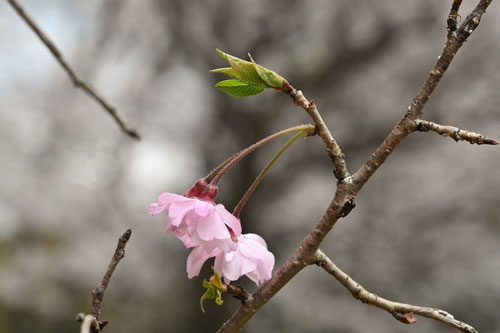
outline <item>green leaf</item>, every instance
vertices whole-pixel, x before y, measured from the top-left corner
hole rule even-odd
[[[231,67],[214,69],[210,72],[217,73],[222,73],[230,76],[238,80],[228,80],[219,82],[216,86],[224,92],[234,97],[239,97],[255,95],[261,92],[266,88],[271,88],[280,89],[284,87],[287,82],[285,79],[275,72],[255,63],[250,54],[248,54],[251,62],[232,56],[217,49],[218,54],[227,61]]]
[[[237,80],[225,80],[216,84],[215,86],[225,93],[233,97],[244,97],[258,94],[262,92],[265,88],[265,87],[244,82]]]
[[[249,52],[248,55],[256,71],[259,76],[269,87],[274,88],[282,88],[285,82],[284,78],[275,72],[255,63]]]
[[[222,281],[220,276],[213,266],[211,267],[214,273],[214,275],[210,277],[210,283],[220,290],[225,290],[225,287]]]
[[[203,295],[200,301],[200,305],[203,313],[207,313],[206,312],[203,305],[205,300],[210,298],[214,298],[213,293],[213,291],[211,289],[207,288],[207,290]],[[204,283],[204,285],[206,281],[205,279]],[[205,284],[204,287],[206,287]]]
[[[236,72],[231,68],[230,67],[228,68],[221,68],[210,70],[211,73],[220,73],[228,75],[232,77],[237,78],[236,76],[237,76]]]
[[[260,77],[257,72],[253,63],[249,62],[225,53],[217,49],[217,52],[228,62],[231,67],[233,71],[230,73],[224,73],[242,81],[256,85],[261,85],[267,88],[267,84]]]
[[[203,305],[204,301],[211,298],[215,298],[215,303],[220,306],[224,303],[222,299],[222,292],[226,291],[224,284],[223,284],[220,276],[215,270],[213,266],[212,268],[215,274],[210,277],[209,281],[205,280],[203,282],[203,287],[207,289],[200,300],[200,305],[204,314],[205,310]]]

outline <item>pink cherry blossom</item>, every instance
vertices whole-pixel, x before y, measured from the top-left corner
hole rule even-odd
[[[201,244],[193,249],[189,255],[187,261],[186,270],[187,268],[188,278],[190,279],[194,277],[199,275],[201,269],[206,260],[212,257],[214,257],[223,252],[218,248],[213,249],[211,252],[207,252],[207,250],[203,244]]]
[[[167,227],[168,232],[174,234],[183,241],[184,245],[188,248],[196,246],[203,245],[203,249],[208,253],[212,253],[217,248],[223,251],[230,252],[236,249],[235,239],[241,235],[241,226],[240,221],[224,208],[223,204],[217,204],[196,198],[191,198],[171,193],[166,192],[159,195],[157,203],[151,204],[149,208],[152,217],[164,211],[168,210]]]
[[[244,275],[248,277],[258,285],[263,282],[271,278],[275,260],[274,255],[267,249],[267,245],[263,238],[256,234],[249,233],[239,236],[236,250],[228,253],[220,251],[216,256],[214,267],[217,272],[222,275],[227,282],[234,281]]]

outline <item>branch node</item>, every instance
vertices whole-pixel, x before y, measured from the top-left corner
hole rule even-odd
[[[399,321],[405,324],[413,324],[417,322],[417,319],[413,317],[413,312],[408,312],[404,313],[398,312],[392,312],[393,317]]]
[[[280,90],[289,95],[292,99],[294,104],[304,109],[314,122],[317,128],[317,133],[323,141],[326,146],[327,151],[334,165],[335,169],[334,176],[340,181],[350,176],[348,172],[345,160],[342,151],[330,132],[316,107],[314,100],[308,101],[300,90],[293,88],[290,84],[286,83],[285,87]]]
[[[351,177],[348,172],[340,148],[334,140],[316,108],[312,108],[303,95],[288,84],[284,84],[283,92],[290,96],[295,104],[300,106],[307,112],[319,129],[319,135],[326,145],[328,153],[332,153],[337,177],[339,181],[334,198],[323,216],[294,253],[269,280],[255,292],[253,301],[244,306],[240,306],[230,319],[222,325],[218,332],[222,333],[239,331],[268,300],[272,297],[305,266],[293,264],[298,260],[302,261],[309,256],[313,255],[317,257],[307,263],[319,265],[351,291],[355,284],[352,280],[343,278],[346,274],[341,271],[329,260],[325,259],[318,247],[340,216],[340,210],[344,211],[344,217],[349,211],[348,206],[341,209],[339,203],[343,203],[349,198],[354,198],[370,178],[398,146],[410,133],[415,131],[415,120],[421,118],[425,106],[463,42],[453,35],[449,35],[441,55],[438,59],[433,74],[429,75],[405,115],[363,166]],[[362,301],[376,306],[389,312],[412,313],[438,320],[453,327],[467,331],[471,326],[457,320],[453,320],[436,314],[435,309],[390,301],[365,290],[361,295]],[[478,6],[483,13],[492,0],[479,0]]]
[[[485,12],[487,8],[490,4],[492,0],[480,0],[478,4],[472,12],[468,15],[464,21],[460,26],[457,32],[457,39],[464,43],[467,39],[477,27],[479,24],[482,16]]]
[[[308,104],[307,109],[311,109],[316,107],[315,105],[315,101],[312,99],[311,99]]]
[[[318,134],[319,134],[319,130],[318,126],[315,126],[314,130],[311,131],[306,134],[306,137],[314,136]]]
[[[103,320],[99,322],[99,329],[102,330],[109,322],[109,320]]]
[[[498,145],[500,142],[496,141],[498,140],[491,139],[480,134],[471,131],[463,130],[453,126],[442,125],[432,122],[420,119],[415,121],[415,127],[414,127],[416,131],[425,132],[432,131],[438,134],[443,136],[452,138],[455,142],[462,141],[466,141],[472,144],[482,145],[483,144],[494,145]]]
[[[416,130],[420,132],[427,132],[430,130],[427,127],[426,128],[423,122],[417,122]]]
[[[346,201],[342,207],[339,214],[340,217],[346,217],[352,210],[356,205],[353,199],[349,199],[351,200]]]
[[[459,8],[462,2],[462,0],[454,0],[447,20],[447,29],[449,33],[452,33],[456,31],[457,27],[457,18],[461,18],[460,17],[458,13]]]
[[[252,296],[250,293],[240,286],[236,284],[227,284],[226,287],[226,292],[231,295],[235,298],[241,301],[241,302],[244,306],[247,302],[252,301]]]
[[[331,275],[345,287],[350,291],[354,298],[358,299],[363,303],[372,305],[391,313],[397,320],[406,324],[412,324],[416,322],[416,318],[413,317],[414,314],[427,317],[438,321],[466,332],[472,332],[477,333],[475,329],[471,326],[454,318],[451,314],[443,310],[431,308],[396,302],[380,297],[373,293],[368,291],[362,286],[351,278],[348,274],[339,269],[319,248],[316,252],[316,262],[322,263],[320,266],[329,274]]]

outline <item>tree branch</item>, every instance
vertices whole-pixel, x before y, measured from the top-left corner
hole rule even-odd
[[[236,284],[227,284],[225,285],[226,289],[226,292],[231,295],[235,298],[241,301],[242,304],[245,304],[247,301],[252,300],[252,295],[246,290],[240,286]]]
[[[84,91],[100,104],[110,115],[115,121],[124,133],[137,140],[141,140],[137,131],[129,126],[126,120],[119,114],[115,108],[111,105],[101,96],[84,80],[76,74],[76,73],[64,58],[62,54],[55,45],[36,23],[20,5],[16,0],[7,0],[15,10],[30,27],[50,51],[72,80],[74,85]]]
[[[81,328],[80,329],[80,333],[90,333],[99,332],[100,330],[99,324],[94,316],[90,315],[85,315],[82,320]]]
[[[335,166],[335,175],[339,182],[333,199],[323,216],[313,228],[309,235],[302,241],[299,247],[294,253],[273,275],[269,280],[252,295],[253,299],[241,305],[231,317],[221,327],[217,332],[238,332],[255,313],[266,303],[303,268],[315,262],[316,253],[321,243],[338,219],[347,215],[355,206],[354,199],[364,185],[380,166],[396,148],[400,142],[416,129],[415,121],[422,116],[425,105],[441,79],[456,53],[466,40],[468,36],[463,31],[471,32],[475,29],[491,0],[480,0],[478,5],[471,15],[464,21],[456,33],[448,33],[448,38],[443,52],[420,91],[412,102],[404,116],[366,163],[351,177],[347,170],[343,154],[321,117],[314,103],[308,101],[301,92],[290,86],[282,89],[283,92],[289,94],[295,103],[300,106],[308,113],[315,123],[318,129],[318,133],[327,147],[327,151]]]
[[[500,144],[500,142],[496,140],[489,138],[477,133],[460,129],[456,127],[452,126],[448,126],[442,125],[429,121],[418,119],[415,122],[416,126],[415,130],[417,131],[424,132],[433,131],[443,136],[452,138],[456,141],[467,141],[472,144],[476,144],[480,145],[484,144],[491,145],[496,145]]]
[[[448,33],[447,40],[441,55],[433,69],[430,73],[419,92],[410,105],[407,112],[369,159],[353,176],[354,182],[358,188],[362,187],[368,180],[393,152],[400,143],[405,138],[416,129],[415,120],[421,118],[425,106],[431,95],[434,91],[447,70],[455,55],[478,25],[482,16],[492,0],[480,0],[478,4],[471,14],[464,20],[457,32],[452,32]],[[452,12],[454,11],[453,6],[457,6],[454,0],[452,8]]]
[[[295,252],[273,275],[263,286],[258,289],[246,303],[241,305],[228,321],[222,325],[218,332],[237,332],[242,329],[248,320],[284,286],[301,270],[305,267],[315,262],[315,253],[321,243],[338,219],[347,215],[354,206],[353,198],[347,187],[348,181],[339,184],[334,199],[322,217],[313,228],[309,235],[303,240],[298,248]]]
[[[309,101],[306,99],[301,91],[294,88],[286,81],[282,91],[290,96],[295,104],[303,108],[309,115],[314,122],[316,126],[318,134],[322,139],[327,147],[327,151],[335,167],[334,173],[336,178],[341,182],[350,176],[345,162],[344,155],[336,141],[331,134],[317,109],[317,108],[313,100]]]
[[[462,2],[462,0],[454,0],[447,21],[447,28],[450,33],[453,33],[457,28],[457,23],[458,11]]]
[[[93,299],[91,311],[90,315],[79,314],[77,317],[77,321],[82,321],[81,333],[99,333],[107,325],[108,321],[104,321],[100,320],[101,312],[101,306],[106,289],[115,270],[120,261],[125,255],[125,247],[130,238],[132,233],[131,229],[127,229],[123,235],[119,239],[116,249],[103,278],[97,287],[93,289],[92,293]]]
[[[116,250],[109,264],[106,272],[102,280],[98,286],[92,291],[93,298],[91,314],[99,321],[101,314],[101,306],[104,296],[106,289],[109,284],[111,277],[120,261],[125,255],[125,247],[132,233],[132,229],[128,229],[119,239]]]
[[[338,268],[319,248],[316,253],[316,264],[322,268],[336,279],[352,293],[353,297],[364,303],[372,305],[387,311],[400,321],[407,324],[412,324],[416,322],[416,319],[412,317],[412,313],[436,320],[465,332],[474,333],[478,333],[473,327],[465,323],[455,319],[452,315],[445,311],[439,309],[419,306],[396,302],[386,299],[368,291],[365,288],[355,281],[347,274]]]

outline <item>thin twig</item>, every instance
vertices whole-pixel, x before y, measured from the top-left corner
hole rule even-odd
[[[339,269],[325,253],[318,249],[316,253],[316,264],[321,267],[327,272],[334,277],[352,293],[353,297],[364,303],[372,305],[387,311],[400,321],[407,324],[412,324],[417,321],[411,316],[414,314],[419,315],[436,320],[465,332],[474,333],[478,333],[473,327],[465,323],[455,319],[452,315],[447,312],[440,309],[419,306],[391,301],[368,291],[362,286],[351,278],[348,274]]]
[[[458,13],[462,0],[454,0],[447,20],[447,28],[449,32],[450,33],[454,33],[452,32],[456,31],[457,25],[457,21]]]
[[[221,327],[217,332],[222,333],[237,332],[241,330],[248,320],[302,269],[315,262],[315,255],[321,243],[337,221],[348,214],[355,206],[354,199],[364,185],[400,143],[405,138],[415,130],[416,125],[414,121],[422,116],[425,105],[459,49],[467,39],[463,33],[449,33],[447,42],[440,58],[418,94],[411,104],[409,110],[367,162],[350,178],[346,167],[344,157],[338,145],[331,135],[314,104],[307,101],[300,91],[291,88],[283,91],[291,96],[295,103],[305,109],[314,121],[318,129],[318,133],[327,147],[327,151],[335,166],[335,175],[339,181],[334,197],[324,214],[291,257],[279,268],[267,282],[252,295],[253,299],[240,306],[236,311]],[[473,31],[491,0],[480,0],[478,5],[471,15],[460,25],[459,31]]]
[[[241,212],[244,207],[260,183],[269,170],[281,155],[299,138],[304,135],[307,135],[307,129],[298,133],[286,143],[276,155],[272,159],[260,173],[243,196],[234,209],[233,214],[236,218],[239,218]]]
[[[443,136],[452,138],[456,141],[467,141],[472,144],[476,144],[480,145],[484,144],[491,145],[496,145],[500,144],[500,142],[496,140],[489,138],[477,133],[470,131],[463,130],[453,126],[442,125],[429,121],[419,119],[415,121],[416,126],[415,130],[422,132],[433,131]]]
[[[125,256],[125,247],[132,233],[131,229],[128,229],[119,239],[117,246],[113,256],[109,264],[106,272],[101,282],[92,292],[93,299],[91,313],[98,321],[100,323],[101,310],[101,306],[104,296],[105,291],[116,268],[121,259]]]
[[[461,25],[457,32],[456,36],[459,41],[465,42],[470,35],[478,26],[483,15],[490,4],[491,4],[492,0],[480,0],[478,4],[473,11],[469,14]]]
[[[83,319],[80,329],[80,333],[90,333],[99,332],[100,330],[99,324],[97,320],[94,316],[90,315],[86,315]]]
[[[433,69],[430,73],[422,87],[408,108],[407,112],[369,159],[353,176],[353,180],[357,187],[361,188],[392,153],[396,148],[408,135],[416,130],[415,120],[420,119],[423,114],[423,110],[431,95],[435,90],[458,51],[478,25],[483,14],[492,0],[480,0],[478,4],[471,14],[467,17],[456,32],[448,33],[447,40],[441,55]]]
[[[75,86],[82,89],[102,106],[112,117],[124,133],[137,140],[140,140],[140,136],[136,130],[130,127],[125,119],[118,112],[115,108],[111,105],[90,86],[85,80],[78,76],[72,68],[67,62],[60,51],[32,18],[28,14],[20,4],[15,0],[7,0],[15,10],[37,35],[50,51],[72,80]]]
[[[303,108],[309,115],[314,122],[318,130],[318,134],[322,139],[326,145],[327,151],[335,167],[334,173],[336,178],[341,182],[350,176],[349,172],[348,172],[344,156],[340,147],[333,137],[318,111],[316,106],[313,100],[309,101],[307,100],[301,91],[293,88],[287,81],[282,91],[290,96],[295,104]]]

